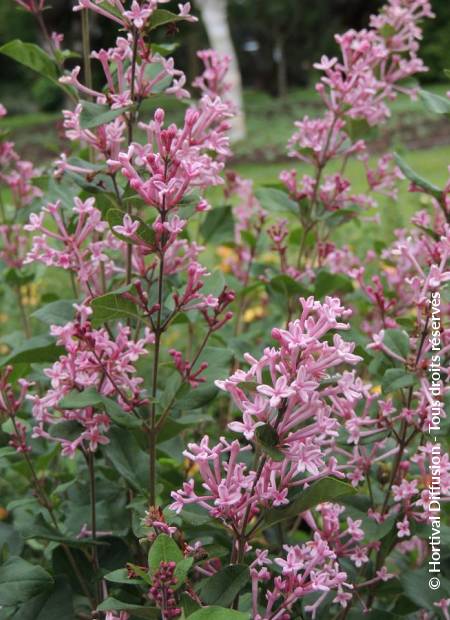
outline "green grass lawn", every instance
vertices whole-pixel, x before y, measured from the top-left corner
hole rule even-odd
[[[281,99],[272,97],[267,94],[257,91],[245,91],[244,96],[244,103],[247,127],[247,136],[245,140],[235,145],[234,150],[237,157],[252,159],[253,154],[257,154],[259,160],[274,161],[285,152],[285,146],[293,130],[295,121],[306,115],[313,117],[323,113],[324,107],[314,88],[291,89],[285,98]],[[426,131],[426,121],[436,121],[436,116],[426,111],[420,99],[413,101],[405,95],[399,95],[390,106],[392,114],[386,125],[386,130],[395,135],[400,124],[410,123],[418,127],[419,131]],[[444,97],[448,88],[448,84],[427,85],[424,89]]]
[[[394,229],[407,226],[412,214],[426,205],[428,198],[421,194],[408,192],[408,183],[406,179],[402,184],[396,201],[382,195],[378,198],[381,221],[380,225],[369,222],[362,222],[349,223],[337,231],[336,237],[338,241],[348,243],[353,246],[355,250],[366,251],[374,239],[388,241],[394,239]],[[413,169],[426,179],[443,188],[449,177],[448,168],[450,161],[450,144],[449,146],[409,152],[399,150],[399,154],[404,158]],[[252,179],[256,186],[278,182],[279,173],[283,170],[295,167],[300,175],[311,171],[307,166],[292,159],[292,162],[249,164],[240,164],[234,167],[237,172],[244,177]],[[367,185],[362,164],[355,160],[351,160],[348,164],[345,175],[352,183],[353,190],[358,193],[367,191]],[[329,172],[335,172],[339,167],[338,163],[332,163],[329,168]],[[375,162],[376,158],[372,156],[371,165]]]

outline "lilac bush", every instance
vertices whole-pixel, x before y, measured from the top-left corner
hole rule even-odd
[[[297,165],[280,173],[280,184],[257,186],[230,170],[229,122],[236,111],[228,99],[227,59],[208,49],[197,52],[204,71],[190,85],[170,56],[173,45],[151,38],[155,30],[196,27],[189,2],[170,12],[163,1],[81,0],[73,7],[82,20],[83,66],[68,67],[71,56],[60,34],[47,32],[44,2],[16,0],[34,16],[46,42],[45,49],[15,39],[0,51],[51,79],[64,90],[69,108],[63,112],[64,150],[50,166],[39,168],[21,159],[7,136],[1,136],[2,223],[0,227],[2,284],[16,296],[23,331],[10,330],[0,362],[1,466],[8,497],[9,521],[0,524],[0,618],[133,620],[137,618],[241,620],[449,619],[450,596],[449,568],[442,560],[438,589],[428,589],[427,563],[442,539],[443,557],[449,545],[444,506],[450,494],[450,464],[446,450],[449,336],[450,181],[443,189],[420,177],[398,154],[384,153],[374,162],[369,150],[371,132],[390,117],[390,103],[398,96],[419,97],[435,111],[450,111],[450,100],[423,91],[409,80],[427,70],[420,58],[421,22],[434,16],[428,0],[389,0],[365,29],[336,36],[340,56],[320,59],[317,90],[325,108],[323,116],[298,120],[286,149]],[[426,207],[414,213],[407,228],[393,232],[394,240],[369,239],[362,255],[341,242],[357,223],[368,225],[379,217],[378,194],[399,202],[398,187],[407,179]],[[118,36],[110,49],[90,50],[89,14],[117,25]],[[344,170],[356,158],[367,180],[367,191],[355,191]],[[45,290],[32,314],[29,307],[30,288]],[[184,113],[175,120],[169,97]]]

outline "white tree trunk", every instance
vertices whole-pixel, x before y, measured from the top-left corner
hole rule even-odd
[[[229,93],[229,98],[236,107],[238,111],[237,115],[232,121],[231,139],[236,141],[244,138],[246,134],[245,119],[244,115],[242,89],[242,82],[236,54],[230,33],[227,12],[227,0],[195,0],[196,4],[201,12],[202,17],[208,36],[211,47],[219,53],[228,55],[231,59],[228,78],[231,87]]]

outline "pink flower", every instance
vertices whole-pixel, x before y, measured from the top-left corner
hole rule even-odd
[[[282,399],[287,398],[296,392],[291,386],[288,386],[288,382],[286,376],[282,376],[277,379],[274,387],[263,385],[257,386],[258,392],[270,398],[270,406],[275,408],[279,405]]]
[[[123,220],[123,225],[119,225],[113,226],[113,230],[119,234],[128,237],[133,237],[136,233],[139,228],[140,223],[137,220],[133,222],[133,221],[129,214],[125,214]]]
[[[400,538],[404,537],[409,536],[411,535],[409,522],[407,517],[405,516],[403,520],[397,522],[396,526],[398,530],[398,537]]]
[[[138,0],[133,0],[131,7],[131,10],[125,11],[124,10],[123,15],[138,29],[142,29],[145,25],[148,19],[153,12],[153,8],[142,6],[136,1]]]

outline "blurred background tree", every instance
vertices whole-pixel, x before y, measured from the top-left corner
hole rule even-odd
[[[228,19],[244,87],[262,91],[273,96],[285,97],[289,89],[308,86],[316,79],[312,66],[320,54],[333,54],[335,47],[333,34],[350,28],[361,28],[367,24],[368,16],[381,6],[381,0],[317,0],[310,2],[303,0],[278,0],[272,3],[265,0],[228,0]],[[61,96],[58,90],[13,62],[3,59],[0,65],[0,98],[12,113],[43,110],[58,110],[61,104]],[[421,54],[431,71],[422,78],[426,81],[438,82],[445,79],[443,70],[450,67],[450,2],[446,0],[434,0],[433,5],[437,18],[426,23]],[[13,0],[1,0],[0,5],[0,44],[15,37],[27,41],[39,41],[32,16],[19,9]],[[45,12],[50,28],[64,34],[67,47],[80,52],[79,16],[72,13],[72,2],[67,0],[48,0],[52,7]],[[176,54],[176,62],[192,78],[197,70],[196,50],[209,45],[207,29],[182,27],[180,32],[172,35],[180,44]],[[98,19],[92,26],[93,43],[95,47],[109,44],[113,35],[106,20]],[[196,2],[197,11],[201,16],[200,5]],[[28,97],[21,96],[25,88]],[[176,10],[176,0],[172,8]]]

